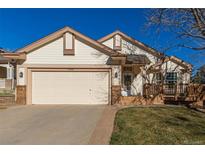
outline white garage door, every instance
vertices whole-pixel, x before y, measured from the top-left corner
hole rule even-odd
[[[107,72],[32,72],[32,104],[108,104],[109,100],[109,73]]]

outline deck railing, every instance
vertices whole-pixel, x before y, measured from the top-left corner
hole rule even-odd
[[[152,95],[153,96],[160,94],[169,95],[175,95],[186,96],[188,91],[188,84],[144,84],[143,89],[143,95],[146,97],[148,97]]]
[[[187,95],[187,90],[188,84],[163,84],[163,94],[166,95]]]

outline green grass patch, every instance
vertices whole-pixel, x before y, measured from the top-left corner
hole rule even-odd
[[[14,94],[8,93],[0,93],[0,96],[14,96]]]
[[[156,145],[167,144],[205,144],[205,114],[183,107],[141,107],[143,108],[135,107],[127,108],[121,110],[117,112],[115,120],[114,128],[111,139],[110,144],[123,144],[127,145],[146,144],[152,144]]]
[[[0,91],[0,96],[14,96],[14,94],[15,96],[14,91],[10,90],[2,90],[4,91]]]

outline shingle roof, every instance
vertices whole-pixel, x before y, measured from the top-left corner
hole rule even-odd
[[[0,53],[5,53],[6,51],[6,50],[0,47]]]
[[[127,59],[126,63],[129,64],[149,64],[150,62],[150,61],[146,55],[142,55],[138,54],[140,55],[127,55]]]

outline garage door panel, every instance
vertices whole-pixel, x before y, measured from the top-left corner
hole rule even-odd
[[[92,96],[93,102],[98,101],[96,100],[101,100],[103,102],[107,101],[107,96],[109,91],[108,90],[109,82],[108,84],[107,80],[109,77],[108,73],[106,72],[103,72],[99,73],[93,74],[92,87]],[[102,82],[99,82],[100,81]]]
[[[109,89],[108,91],[109,83],[109,73],[107,72],[32,72],[32,104],[107,104],[108,102],[108,97]]]

